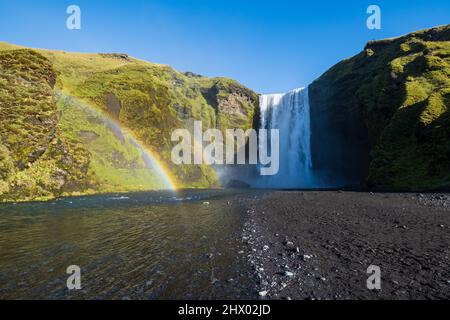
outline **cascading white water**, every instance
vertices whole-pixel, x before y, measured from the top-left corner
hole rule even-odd
[[[311,139],[310,116],[310,110],[308,88],[300,88],[284,94],[276,94],[262,95],[260,102],[261,124],[261,129],[279,129],[280,145],[279,155],[280,159],[280,165],[278,174],[273,176],[265,176],[257,179],[255,186],[266,188],[314,188],[314,180],[312,172]]]

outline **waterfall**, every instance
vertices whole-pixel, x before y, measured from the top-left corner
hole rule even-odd
[[[311,141],[310,112],[308,88],[300,88],[284,94],[276,94],[262,95],[260,100],[261,126],[262,129],[279,129],[280,143],[279,158],[280,156],[280,166],[278,175],[259,177],[255,183],[255,187],[268,188],[314,188],[314,181],[312,171]]]

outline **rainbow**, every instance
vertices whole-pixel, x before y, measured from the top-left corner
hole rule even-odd
[[[164,160],[161,159],[157,153],[147,146],[130,130],[121,126],[119,122],[106,113],[98,109],[93,107],[87,103],[85,103],[74,97],[60,92],[57,93],[65,99],[69,99],[71,103],[75,103],[79,106],[85,108],[99,116],[114,130],[121,133],[126,138],[136,147],[141,151],[145,164],[153,169],[164,184],[161,190],[168,190],[177,191],[177,185],[176,180],[167,166]]]
[[[177,185],[173,176],[171,172],[167,167],[164,161],[160,159],[159,155],[152,150],[143,143],[139,141],[137,137],[133,133],[128,130],[121,127],[122,131],[131,141],[134,144],[143,152],[144,158],[158,174],[160,178],[164,181],[166,188],[175,191],[177,190]],[[112,122],[116,123],[114,120],[110,119]]]

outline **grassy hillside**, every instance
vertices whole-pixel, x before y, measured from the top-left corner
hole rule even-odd
[[[0,99],[0,107],[2,128],[0,200],[31,200],[70,194],[146,190],[164,187],[156,174],[145,163],[133,143],[117,135],[117,129],[111,128],[110,123],[116,123],[157,156],[163,166],[167,167],[179,187],[214,187],[220,185],[214,170],[207,166],[174,166],[169,159],[173,144],[170,140],[172,130],[179,128],[192,128],[194,120],[202,120],[204,127],[221,129],[234,128],[250,128],[258,102],[258,95],[232,80],[223,78],[206,78],[190,73],[183,74],[167,66],[149,63],[132,58],[124,54],[89,54],[42,50],[30,50],[0,42]],[[28,164],[36,170],[49,170],[46,163],[40,163],[56,135],[63,141],[73,144],[82,151],[75,153],[83,161],[83,171],[79,172],[78,183],[58,182],[63,186],[57,190],[41,183],[40,178],[26,174],[33,186],[26,196],[20,188],[12,189],[18,178],[17,174],[25,173]],[[32,104],[31,116],[46,117],[44,126],[32,121],[24,121],[24,108]],[[23,73],[33,77],[34,82],[22,82]],[[26,148],[22,147],[23,136],[32,137]],[[28,99],[31,94],[35,95],[32,102]],[[17,119],[11,120],[11,113],[16,115]]]
[[[368,186],[382,189],[409,190],[426,190],[450,187],[450,25],[412,33],[398,38],[370,42],[361,53],[336,65],[310,86],[310,93],[313,121],[313,145],[317,169],[325,171],[330,176],[336,178],[337,173],[344,173],[353,182],[364,179]],[[326,142],[330,144],[328,150],[323,146]],[[341,176],[336,179],[346,180]]]

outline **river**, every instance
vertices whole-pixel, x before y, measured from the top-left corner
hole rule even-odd
[[[244,217],[244,212],[239,205],[239,198],[250,192],[214,190],[193,190],[173,192],[154,192],[67,198],[44,203],[0,204],[0,299],[244,299],[254,297],[254,285],[242,253],[243,245],[240,240]],[[68,290],[66,284],[68,276],[67,269],[71,264],[81,268],[81,290]]]

